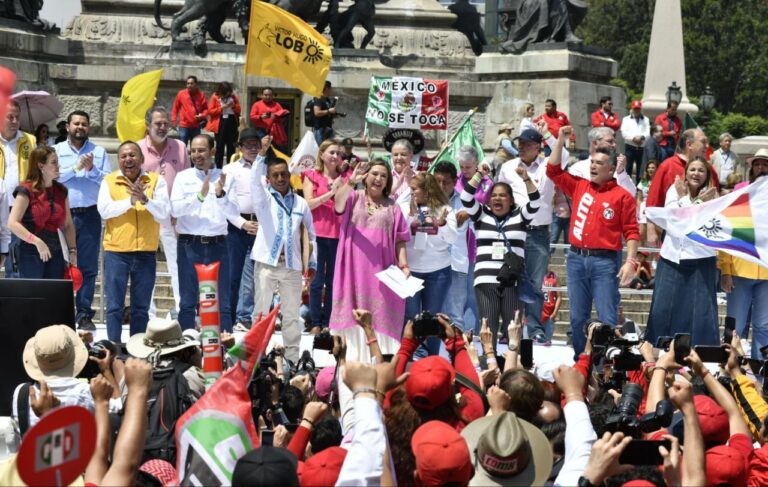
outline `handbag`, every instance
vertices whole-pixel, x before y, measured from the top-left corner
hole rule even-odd
[[[510,287],[515,286],[520,275],[524,274],[525,268],[525,260],[514,252],[503,230],[505,221],[497,224],[497,229],[503,238],[506,251],[504,255],[502,266],[497,275],[497,279],[503,287]]]
[[[192,103],[197,115],[200,115],[200,112],[192,95],[190,95],[190,99]],[[205,127],[207,123],[207,119],[204,119],[200,121],[200,129],[205,129]]]

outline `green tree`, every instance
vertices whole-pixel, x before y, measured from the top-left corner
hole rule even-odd
[[[764,0],[681,0],[688,95],[701,95],[707,85],[711,87],[716,97],[716,108],[724,113],[740,112],[746,115],[765,115],[768,111],[768,51],[764,47],[768,42],[768,30],[763,25],[768,15],[768,3]],[[655,0],[591,0],[586,18],[577,32],[587,44],[605,48],[619,63],[619,77],[625,81],[630,90],[642,92],[645,74]]]

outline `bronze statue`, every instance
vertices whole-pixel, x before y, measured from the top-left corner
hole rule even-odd
[[[474,53],[478,56],[483,53],[483,48],[487,43],[482,25],[481,17],[475,6],[471,5],[468,0],[458,0],[447,8],[458,17],[451,26],[465,35],[468,39]]]
[[[0,17],[3,17],[28,23],[45,31],[49,31],[55,28],[55,24],[40,18],[39,13],[43,6],[44,0],[0,0]]]
[[[375,34],[375,27],[373,22],[373,18],[375,14],[375,0],[354,0],[354,4],[338,16],[338,21],[335,26],[340,30],[334,32],[333,26],[335,25],[331,24],[332,29],[331,34],[334,41],[334,47],[339,48],[354,48],[352,30],[355,26],[359,24],[366,30],[366,34],[361,42],[360,49],[365,49]]]
[[[207,51],[205,42],[206,35],[210,35],[212,39],[219,43],[234,43],[225,38],[221,32],[221,28],[229,12],[233,11],[244,39],[248,39],[250,16],[250,0],[185,0],[184,6],[174,14],[170,28],[163,24],[160,15],[160,8],[162,0],[155,0],[155,19],[158,26],[163,29],[170,30],[172,40],[177,41],[185,30],[185,25],[200,18],[200,22],[192,37],[194,49],[198,55],[204,56]],[[305,21],[319,12],[323,0],[271,0],[270,3],[300,17]]]
[[[530,44],[560,42],[581,43],[581,39],[574,35],[574,31],[586,14],[587,8],[587,0],[507,0],[506,4],[499,7],[499,12],[501,23],[508,32],[507,40],[501,44],[499,48],[501,52],[517,54],[524,52]]]

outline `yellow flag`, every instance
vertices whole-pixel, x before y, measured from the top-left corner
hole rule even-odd
[[[118,137],[121,143],[127,140],[138,141],[144,137],[146,128],[145,119],[146,112],[153,106],[163,70],[159,69],[137,75],[127,81],[123,87],[117,114],[116,127]]]
[[[280,8],[259,0],[253,0],[251,6],[251,13],[246,62],[246,74],[278,78],[283,80],[304,92],[317,97],[321,97],[325,81],[330,68],[332,56],[330,44],[327,40],[304,21]]]

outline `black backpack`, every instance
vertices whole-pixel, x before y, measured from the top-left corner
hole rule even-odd
[[[142,463],[151,459],[163,459],[175,465],[176,459],[176,451],[175,428],[176,422],[186,410],[190,408],[194,401],[190,388],[183,373],[192,366],[173,359],[173,362],[166,367],[152,369],[153,381],[147,403],[148,419],[147,432]]]
[[[314,108],[315,99],[313,97],[305,104],[304,109],[304,120],[305,126],[310,128],[314,128],[315,121]]]

